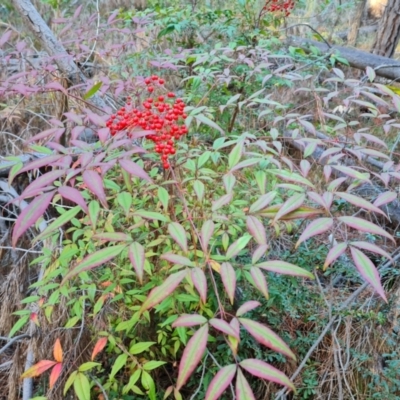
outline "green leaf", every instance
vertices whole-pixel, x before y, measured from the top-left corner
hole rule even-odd
[[[132,196],[130,193],[126,192],[122,192],[118,194],[117,199],[117,200],[119,204],[123,209],[125,213],[126,217],[129,213],[130,209],[132,205]]]
[[[245,248],[251,239],[251,237],[249,234],[245,234],[245,235],[237,240],[229,246],[226,253],[226,257],[228,260],[236,256],[239,252]]]
[[[83,95],[83,99],[86,100],[87,100],[97,93],[98,91],[101,87],[103,83],[104,82],[100,81],[95,84]]]
[[[65,396],[69,389],[72,385],[75,379],[77,374],[78,374],[78,371],[74,371],[69,377],[65,384],[63,393],[64,395]]]
[[[209,126],[212,128],[217,130],[223,134],[224,134],[224,130],[213,121],[204,115],[203,114],[199,114],[194,116],[197,121]]]
[[[141,210],[137,210],[139,211],[135,211],[133,215],[141,217],[145,219],[158,220],[163,222],[167,222],[168,220],[166,217],[159,213],[149,211]]]
[[[157,368],[167,363],[163,361],[150,361],[144,364],[143,365],[143,369],[147,371],[149,371]]]
[[[193,183],[193,188],[200,203],[202,201],[204,197],[205,187],[203,183],[199,180],[195,180]]]
[[[218,209],[231,202],[233,195],[232,193],[229,193],[221,197],[217,200],[212,202],[212,211],[214,212],[218,210]]]
[[[13,326],[9,334],[9,337],[12,338],[16,332],[17,332],[28,322],[29,318],[29,316],[25,316],[25,317],[20,318]]]
[[[156,342],[140,342],[135,344],[130,348],[129,352],[134,355],[143,353],[145,351],[149,349],[152,345],[156,344]]]
[[[222,263],[220,271],[221,277],[225,290],[227,293],[231,303],[232,305],[234,302],[234,298],[236,287],[236,276],[235,271],[230,263],[226,262]]]
[[[168,209],[169,198],[169,194],[167,190],[165,188],[161,187],[159,187],[158,190],[158,197],[165,211],[169,210]]]
[[[137,369],[131,376],[128,383],[123,389],[123,394],[127,394],[130,390],[132,390],[136,383],[140,377],[142,371],[141,369]]]
[[[295,194],[287,200],[286,201],[280,208],[275,217],[273,221],[274,222],[278,221],[280,218],[288,214],[301,207],[305,200],[305,194]]]
[[[88,208],[89,210],[89,217],[94,231],[96,228],[98,218],[100,211],[100,207],[99,203],[95,200],[92,200],[89,204]]]
[[[81,364],[78,369],[79,372],[84,372],[92,369],[96,367],[97,366],[101,366],[101,364],[96,362],[87,362],[82,364]]]
[[[79,400],[90,400],[90,384],[86,376],[82,373],[78,372],[75,377],[73,384],[75,392]]]
[[[80,319],[81,318],[77,316],[73,316],[75,317],[70,318],[65,325],[64,328],[67,329],[74,327],[76,324]]]
[[[243,152],[243,143],[242,141],[238,143],[237,143],[231,151],[228,158],[228,165],[230,170],[239,162]]]
[[[260,197],[256,202],[252,204],[249,210],[250,213],[255,213],[265,208],[273,201],[277,194],[277,192],[273,191],[265,194]]]
[[[116,375],[118,371],[126,365],[126,360],[127,362],[128,355],[124,353],[123,353],[118,356],[113,365],[110,375],[110,379],[111,379]]]
[[[301,235],[294,248],[298,248],[299,245],[306,240],[307,240],[312,237],[320,234],[323,233],[332,228],[333,224],[333,219],[331,218],[320,218],[310,223]]]

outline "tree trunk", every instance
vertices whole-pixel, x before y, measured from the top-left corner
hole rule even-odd
[[[357,40],[359,28],[360,28],[362,17],[366,6],[367,0],[361,0],[358,5],[354,18],[354,22],[351,26],[348,36],[348,45],[353,46],[355,46]]]
[[[388,57],[392,57],[394,54],[400,38],[400,0],[389,0],[381,20],[379,24],[377,36],[374,44],[372,49],[372,53],[378,55]]]

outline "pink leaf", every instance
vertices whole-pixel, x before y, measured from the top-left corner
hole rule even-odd
[[[58,155],[50,155],[33,161],[24,166],[18,173],[17,175],[31,170],[38,169],[44,166],[50,166],[54,163],[61,159],[61,158],[65,156],[61,155],[57,154]]]
[[[119,162],[120,166],[127,172],[131,175],[136,176],[149,182],[153,182],[152,181],[148,174],[144,171],[142,167],[130,160],[124,159],[120,159]]]
[[[125,243],[132,242],[132,239],[130,235],[120,232],[103,232],[95,234],[92,237],[93,239],[102,241],[107,242],[123,242]]]
[[[65,128],[53,128],[46,130],[34,136],[27,140],[27,143],[30,143],[36,141],[41,140],[50,136],[57,137],[61,135],[61,134],[65,132]]]
[[[12,32],[13,31],[9,30],[7,31],[1,36],[0,41],[0,48],[6,43],[7,43],[10,38],[12,34]]]
[[[233,304],[236,287],[236,275],[234,270],[231,264],[226,262],[222,263],[220,272],[222,280],[225,290],[227,293],[230,300],[231,304]]]
[[[205,221],[201,229],[201,235],[203,250],[204,253],[207,253],[208,247],[209,242],[213,234],[215,226],[212,220],[209,220]]]
[[[12,244],[14,248],[18,240],[25,232],[41,218],[47,209],[53,197],[55,192],[53,191],[39,196],[34,199],[21,213],[18,217],[15,223],[12,236]]]
[[[262,304],[257,301],[249,301],[240,306],[239,308],[236,312],[236,316],[238,317],[260,306]]]
[[[255,286],[259,289],[266,299],[270,298],[269,297],[268,292],[268,287],[266,279],[263,272],[262,272],[260,268],[256,267],[251,267],[250,272],[251,275],[254,281]]]
[[[263,245],[267,245],[266,230],[264,226],[259,219],[253,216],[248,216],[246,219],[246,223],[248,232],[251,234],[258,244]]]
[[[203,304],[205,304],[207,300],[207,282],[205,274],[203,270],[197,267],[196,267],[191,270],[191,275],[193,283],[197,290],[200,296],[200,298]]]
[[[295,247],[296,248],[303,242],[314,236],[321,234],[332,228],[333,224],[333,219],[331,218],[320,218],[310,223],[301,235],[296,244]]]
[[[54,81],[47,84],[45,86],[46,89],[52,89],[56,91],[60,91],[66,95],[68,95],[68,93],[66,89],[58,82]]]
[[[28,185],[21,195],[21,199],[32,197],[32,192],[36,191],[38,189],[46,187],[53,184],[57,179],[66,174],[64,170],[54,170],[40,176],[40,177],[35,179],[30,185]]]
[[[206,324],[197,331],[192,337],[189,341],[184,350],[180,363],[178,376],[176,385],[176,389],[180,390],[181,388],[187,381],[199,363],[206,349],[207,342],[208,336],[208,325]]]
[[[182,225],[177,222],[173,222],[168,225],[168,231],[171,236],[174,240],[181,248],[184,252],[188,252],[187,242],[187,238],[186,233]]]
[[[256,341],[273,350],[283,354],[296,361],[296,357],[284,341],[275,333],[272,330],[258,322],[254,321],[250,319],[243,318],[239,318],[240,322],[249,333],[253,336]]]
[[[240,339],[239,335],[226,321],[219,319],[214,318],[209,320],[209,324],[215,328],[216,329],[226,334],[227,335],[234,337],[239,340]]]
[[[323,268],[324,270],[337,259],[346,251],[347,247],[347,243],[339,243],[331,248],[326,258]]]
[[[384,192],[386,193],[381,193],[374,202],[373,204],[377,207],[380,207],[384,205],[392,202],[397,199],[397,193],[395,192]]]
[[[137,242],[135,242],[130,245],[128,253],[129,258],[134,268],[139,281],[142,285],[143,281],[143,276],[145,261],[145,250],[143,246]]]
[[[305,195],[303,194],[296,194],[288,199],[280,208],[278,212],[277,212],[273,221],[275,222],[285,215],[299,208],[303,204],[305,199]]]
[[[360,208],[362,208],[366,210],[375,212],[383,215],[387,217],[385,213],[377,207],[372,204],[366,200],[363,199],[358,196],[342,192],[336,192],[335,194],[350,203]]]
[[[90,121],[94,124],[98,126],[104,127],[106,126],[105,123],[104,117],[101,116],[91,112],[90,111],[87,115]]]
[[[106,128],[101,128],[97,130],[97,134],[101,143],[105,143],[110,136],[110,130],[107,126]]]
[[[314,275],[308,271],[293,264],[278,260],[274,260],[265,262],[255,265],[255,266],[269,271],[281,274],[288,275],[297,276],[307,278],[314,279]]]
[[[161,255],[160,259],[166,260],[174,264],[193,267],[194,265],[188,258],[183,256],[174,254],[172,253],[168,253]]]
[[[369,283],[370,283],[377,293],[382,297],[385,302],[388,302],[385,295],[384,290],[381,284],[379,274],[376,268],[369,258],[363,253],[359,250],[353,247],[350,247],[353,260],[358,270],[363,278]]]
[[[75,20],[80,15],[83,5],[80,5],[75,11],[72,19]]]
[[[219,400],[221,395],[226,389],[230,384],[236,372],[237,368],[235,364],[231,364],[220,369],[209,384],[205,397],[205,400]]]
[[[394,242],[395,242],[394,238],[387,232],[383,229],[372,223],[366,220],[359,218],[355,217],[343,216],[344,217],[339,217],[338,220],[355,229],[364,232],[366,232],[379,235],[386,237]]]
[[[248,372],[254,376],[288,387],[291,390],[295,392],[295,388],[293,384],[285,374],[281,371],[267,363],[263,361],[255,359],[247,359],[242,361],[241,361],[239,365]]]
[[[185,278],[187,271],[185,270],[172,274],[165,280],[163,284],[152,289],[147,298],[142,305],[140,312],[143,312],[157,305],[174,292],[182,280]]]
[[[64,198],[73,202],[78,205],[87,213],[88,213],[88,208],[86,203],[80,191],[74,188],[67,186],[62,186],[58,189],[58,193]]]
[[[253,253],[252,258],[252,262],[253,264],[260,260],[259,259],[265,255],[268,249],[268,245],[259,245],[255,250]]]
[[[355,241],[357,242],[350,242],[351,246],[354,246],[361,249],[378,254],[379,254],[385,257],[390,260],[392,260],[392,258],[390,254],[385,251],[380,247],[372,243],[360,241]]]
[[[349,167],[336,165],[332,165],[332,167],[346,175],[359,180],[364,181],[368,181],[370,177],[370,174],[368,173],[362,173],[356,170]]]
[[[182,314],[178,319],[173,322],[172,326],[173,328],[180,327],[190,327],[194,326],[201,325],[207,322],[206,318],[198,314]]]
[[[277,193],[273,191],[268,193],[261,196],[256,202],[252,204],[249,210],[250,213],[254,213],[259,211],[267,207],[273,200],[277,194]]]
[[[256,399],[252,390],[248,382],[242,372],[240,368],[237,370],[236,383],[236,400],[256,400]]]
[[[83,181],[87,186],[90,191],[95,195],[96,195],[99,200],[103,206],[104,208],[108,209],[108,206],[105,193],[102,179],[98,173],[96,171],[92,170],[85,170],[82,175]]]
[[[214,212],[218,210],[218,209],[231,202],[233,195],[232,193],[229,193],[221,197],[217,200],[212,202],[212,211]]]

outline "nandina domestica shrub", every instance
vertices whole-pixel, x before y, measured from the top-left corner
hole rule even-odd
[[[272,282],[284,282],[296,297],[298,284],[325,300],[329,285],[325,280],[345,258],[348,275],[359,285],[359,274],[379,296],[369,296],[374,305],[387,298],[377,270],[391,261],[392,233],[380,226],[397,194],[394,188],[400,167],[390,159],[384,141],[365,130],[370,117],[385,130],[396,129],[396,120],[386,120],[374,104],[398,107],[399,97],[374,81],[374,72],[366,71],[371,82],[346,80],[344,73],[335,67],[324,87],[307,87],[307,79],[287,65],[270,65],[270,48],[225,43],[203,53],[157,58],[145,63],[158,69],[156,76],[111,82],[103,76],[104,94],[124,95],[125,105],[101,116],[77,102],[75,110],[65,111],[63,121],[49,120],[50,129],[38,129],[32,141],[41,142],[42,146],[27,144],[38,158],[25,165],[18,157],[9,159],[11,184],[16,176],[33,172],[37,174],[14,204],[25,206],[9,212],[16,217],[11,246],[22,246],[29,238],[43,253],[32,263],[43,271],[29,281],[29,296],[24,299],[7,337],[39,324],[38,335],[29,334],[28,343],[34,350],[36,364],[22,375],[26,380],[50,370],[48,399],[56,392],[65,398],[73,389],[79,398],[167,397],[245,400],[266,397],[259,391],[268,381],[268,396],[275,395],[279,385],[293,391],[296,385],[288,378],[306,351],[297,340],[298,331],[287,329],[303,318],[292,317],[287,306],[276,308]],[[62,86],[37,80],[20,85],[23,75],[2,83],[0,91],[8,96],[68,91]],[[368,111],[355,121],[351,115],[336,115],[334,102],[364,106]],[[299,102],[303,91],[317,104],[318,120],[291,102],[293,97]],[[309,320],[332,314],[326,326],[341,322],[340,306],[317,310]],[[90,124],[102,140],[91,145],[75,139]],[[383,182],[383,191],[367,199],[355,189]],[[163,87],[173,76],[185,102]],[[291,97],[285,102],[273,97],[282,84]],[[74,135],[65,147],[58,141],[67,126]],[[383,159],[378,172],[367,166],[371,156]],[[299,264],[306,249],[312,256],[317,245],[325,250]],[[147,139],[166,169],[160,173]],[[86,101],[100,86],[87,83]],[[292,260],[283,258],[282,243],[291,254]],[[138,137],[145,137],[142,149],[133,144]],[[320,131],[337,133],[337,140],[324,136]],[[46,385],[35,386],[35,394],[42,395]],[[331,299],[341,292],[332,284]],[[333,329],[330,344],[338,342]],[[345,127],[349,136],[343,137],[339,134]],[[297,84],[296,95],[288,89]],[[320,286],[311,284],[316,275]],[[299,152],[292,155],[292,144]]]

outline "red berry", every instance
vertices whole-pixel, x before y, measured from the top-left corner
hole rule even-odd
[[[167,95],[167,97],[172,98],[176,97],[174,96],[176,95],[172,92],[169,92]]]
[[[164,79],[159,79],[158,83],[159,81],[159,84],[163,85],[165,83]]]
[[[147,88],[147,89],[149,93],[152,93],[154,91],[154,87],[150,86]]]
[[[150,84],[151,83],[151,79],[150,78],[146,78],[144,81],[146,85]]]

